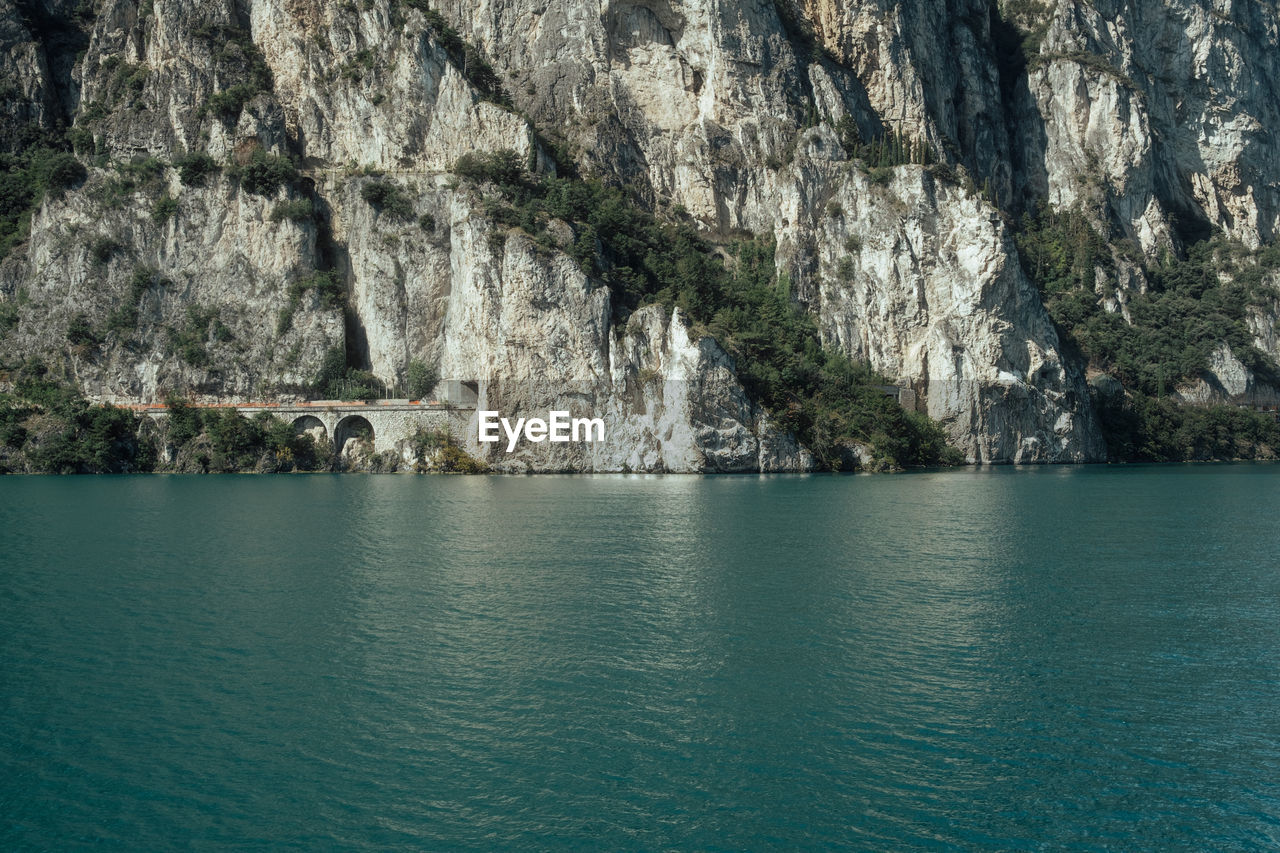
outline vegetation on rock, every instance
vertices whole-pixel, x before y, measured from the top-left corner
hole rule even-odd
[[[209,176],[217,173],[219,168],[215,160],[203,151],[180,156],[172,163],[179,171],[180,180],[184,185],[196,187],[203,186]]]
[[[197,38],[207,43],[212,51],[218,78],[223,87],[211,96],[201,112],[211,114],[228,124],[234,124],[245,106],[258,95],[271,90],[272,78],[270,69],[249,32],[241,28],[220,26],[206,21],[198,24],[192,32]]]
[[[12,393],[0,395],[0,473],[106,474],[157,471],[204,472],[323,470],[332,464],[330,451],[307,435],[297,435],[292,425],[264,412],[248,420],[234,409],[196,408],[177,396],[167,399],[169,416],[157,422],[127,409],[89,404],[64,380],[36,361],[21,366]]]
[[[424,399],[429,395],[438,383],[440,378],[438,369],[417,360],[412,360],[408,366],[406,381],[406,388],[408,395],[411,399]]]
[[[465,40],[446,20],[440,13],[430,8],[428,0],[393,0],[393,7],[397,5],[420,11],[425,18],[429,32],[445,52],[451,64],[458,69],[483,99],[508,109],[513,106],[510,97],[506,92],[498,75],[480,48]]]
[[[230,166],[227,171],[230,176],[239,180],[242,188],[249,193],[265,196],[274,196],[281,187],[296,182],[299,176],[293,161],[286,157],[275,155],[269,155],[259,149],[253,152],[247,163]]]
[[[414,213],[412,201],[407,192],[395,183],[382,180],[375,180],[365,185],[361,191],[362,199],[383,214],[391,218],[407,221],[412,219]]]
[[[488,472],[488,467],[468,454],[447,431],[427,430],[419,428],[411,440],[416,468],[420,472],[471,474],[479,474]]]
[[[465,156],[454,166],[457,174],[495,187],[501,198],[490,199],[487,211],[498,224],[522,228],[542,244],[554,245],[545,227],[554,219],[572,224],[576,239],[564,248],[591,275],[609,286],[616,316],[621,320],[643,304],[677,306],[689,319],[715,337],[735,360],[738,375],[749,393],[767,409],[781,428],[794,431],[824,466],[835,469],[853,465],[853,445],[871,447],[873,455],[889,468],[960,463],[960,453],[948,446],[942,428],[923,415],[907,412],[880,389],[888,381],[821,344],[815,319],[794,300],[788,280],[778,277],[772,244],[759,240],[739,241],[725,247],[712,246],[689,225],[661,222],[623,192],[598,182],[530,175],[514,151]]]
[[[0,395],[0,472],[21,471],[56,473],[122,473],[151,470],[155,464],[154,446],[139,436],[137,417],[129,410],[89,404],[64,382],[58,381],[40,363],[31,363],[23,368],[11,394]]]
[[[14,246],[25,239],[29,229],[31,215],[47,194],[58,193],[81,184],[87,176],[86,169],[74,155],[65,150],[65,141],[51,135],[36,131],[31,134],[27,144],[16,153],[0,154],[0,259],[8,254]]]
[[[1129,393],[1125,400],[1097,400],[1110,455],[1115,460],[1167,461],[1265,456],[1278,449],[1267,416],[1226,407],[1179,406],[1166,398],[1180,382],[1195,379],[1208,367],[1211,353],[1222,343],[1261,380],[1280,387],[1280,366],[1256,347],[1245,320],[1250,307],[1275,297],[1274,274],[1280,270],[1280,246],[1253,252],[1219,238],[1196,243],[1182,260],[1169,255],[1156,265],[1133,261],[1148,282],[1147,291],[1129,290],[1125,307],[1129,317],[1101,306],[1096,288],[1099,274],[1113,276],[1116,264],[1112,250],[1081,213],[1044,211],[1024,219],[1016,237],[1025,270],[1040,288],[1047,308],[1062,334],[1091,370],[1115,376]],[[1237,429],[1238,443],[1224,438],[1226,426]]]
[[[348,364],[345,348],[341,346],[334,346],[327,351],[312,386],[313,393],[321,398],[339,400],[373,400],[384,396],[388,391],[387,385],[371,373]]]

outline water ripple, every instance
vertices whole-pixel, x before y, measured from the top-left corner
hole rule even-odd
[[[1280,547],[1276,469],[1247,467],[968,472],[898,477],[416,479],[395,477],[0,479],[0,846],[6,849],[294,847],[355,849],[1068,849],[1251,850],[1280,845]]]

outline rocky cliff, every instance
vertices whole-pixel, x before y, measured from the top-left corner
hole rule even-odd
[[[603,180],[660,221],[684,223],[712,248],[748,238],[768,242],[786,298],[812,317],[821,343],[898,384],[972,462],[1049,462],[1101,460],[1107,451],[1085,376],[1112,366],[1067,339],[1044,305],[1044,283],[1019,250],[1023,223],[1048,211],[1077,211],[1101,246],[1082,286],[1101,311],[1119,312],[1151,286],[1152,267],[1215,235],[1255,252],[1271,245],[1280,222],[1278,11],[1274,4],[1141,0],[1132,3],[838,0],[640,0],[589,2],[414,0],[122,0],[44,4],[0,0],[0,101],[11,175],[32,181],[29,228],[11,198],[13,245],[0,270],[6,316],[0,354],[10,367],[37,356],[97,400],[151,401],[172,392],[225,400],[304,395],[333,348],[386,384],[403,386],[415,361],[437,366],[442,377],[485,382],[490,405],[519,414],[571,402],[611,417],[632,450],[519,457],[510,466],[530,470],[797,470],[813,465],[784,411],[766,411],[729,343],[666,301],[634,312],[605,279],[620,274],[582,223],[495,217],[492,187],[455,172],[465,156],[512,151],[529,174]],[[1246,344],[1275,359],[1275,301],[1252,298],[1247,337],[1203,343],[1202,383],[1187,398],[1226,399],[1269,380],[1231,354]],[[73,152],[76,165],[41,168],[35,149]]]

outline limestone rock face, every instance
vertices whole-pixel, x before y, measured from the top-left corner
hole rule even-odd
[[[1062,461],[1100,458],[1101,444],[1081,378],[1063,364],[1055,331],[1018,268],[1016,256],[989,203],[954,186],[921,195],[919,170],[899,166],[895,179],[875,188],[853,167],[833,125],[843,121],[865,140],[901,130],[934,147],[954,150],[958,164],[1006,189],[1014,179],[1010,140],[985,4],[973,3],[959,13],[943,4],[805,4],[687,2],[544,5],[515,1],[488,5],[475,14],[448,2],[441,7],[500,61],[537,120],[566,129],[595,167],[646,187],[658,204],[681,205],[714,234],[744,230],[775,235],[781,267],[820,318],[825,338],[897,380],[916,386],[970,459],[988,461]],[[924,219],[942,219],[968,241],[967,215],[987,223],[983,262],[966,265],[930,258]],[[836,276],[848,238],[887,249],[856,266],[851,289]],[[826,215],[832,202],[868,212],[856,222]],[[951,355],[951,342],[978,349],[958,363]],[[561,42],[568,30],[579,49],[567,52]]]
[[[615,324],[609,290],[584,274],[574,259],[536,243],[520,230],[496,227],[474,213],[479,200],[464,190],[418,187],[416,216],[393,222],[360,200],[359,181],[347,186],[342,227],[355,286],[352,296],[372,370],[382,376],[396,377],[413,357],[439,363],[441,375],[477,383],[480,411],[496,411],[514,423],[518,418],[547,418],[551,411],[568,411],[575,417],[603,419],[608,426],[604,441],[587,444],[522,444],[508,454],[505,437],[498,445],[481,443],[473,426],[467,450],[496,469],[504,471],[718,471],[807,470],[813,463],[791,437],[776,433],[763,412],[748,399],[734,373],[732,362],[711,337],[695,337],[680,317],[654,305],[634,313],[624,325]],[[416,219],[427,214],[435,225],[428,234]]]
[[[509,110],[478,98],[461,71],[451,64],[427,26],[422,11],[395,3],[350,11],[339,4],[253,3],[249,17],[253,35],[272,74],[289,136],[298,140],[308,159],[329,164],[357,164],[386,170],[445,171],[463,154],[480,150],[512,149],[527,157],[531,149],[526,122]]]
[[[1274,4],[1225,4],[1203,0],[1121,3],[1061,2],[1050,5],[1047,32],[1033,61],[1028,84],[1045,128],[1021,160],[1037,167],[1024,178],[1062,207],[1079,200],[1097,202],[1148,251],[1202,236],[1214,227],[1252,247],[1274,239],[1280,226],[1280,189],[1275,180],[1279,151],[1272,129],[1280,118],[1280,58],[1276,50],[1280,13]]]
[[[1208,365],[1194,381],[1184,383],[1176,389],[1177,397],[1188,403],[1204,405],[1228,403],[1237,405],[1256,406],[1264,405],[1273,407],[1280,402],[1280,396],[1271,385],[1259,381],[1254,372],[1234,356],[1229,346],[1224,343],[1218,346],[1210,356]]]
[[[1082,377],[1021,268],[1007,222],[1038,205],[1085,209],[1099,226],[1153,256],[1216,228],[1252,247],[1274,240],[1280,219],[1275,127],[1280,126],[1276,7],[1205,0],[999,4],[969,0],[591,0],[431,0],[103,0],[83,19],[70,0],[49,3],[39,20],[22,4],[0,0],[2,145],[24,128],[77,127],[76,148],[90,175],[84,185],[45,196],[26,242],[0,265],[0,299],[17,304],[20,323],[0,339],[0,352],[11,361],[37,355],[101,399],[149,401],[172,390],[226,400],[302,393],[332,346],[388,383],[404,382],[411,361],[439,364],[443,377],[477,382],[485,404],[509,417],[541,417],[554,408],[608,417],[614,430],[601,444],[469,449],[503,470],[693,471],[805,470],[812,462],[746,395],[720,345],[669,311],[652,307],[618,321],[608,291],[563,251],[491,222],[477,187],[450,174],[463,154],[509,150],[544,174],[564,166],[629,187],[661,217],[688,217],[709,239],[726,241],[747,232],[774,240],[778,267],[829,343],[907,388],[974,462],[1092,461],[1106,455]],[[253,187],[242,171],[266,155],[291,156],[300,174],[274,188]],[[888,141],[930,166],[869,164],[857,146]],[[1275,307],[1257,306],[1249,322],[1259,347],[1276,355]],[[1122,264],[1103,297],[1118,312],[1142,279]],[[206,153],[219,169],[188,186],[177,168],[190,153]],[[333,271],[344,305],[303,284],[315,270]],[[1023,56],[1014,24],[1037,33]]]
[[[58,96],[43,45],[30,31],[29,22],[12,2],[0,2],[0,80],[4,81],[0,93],[0,151],[13,151],[19,147],[28,128],[52,126],[58,114]]]
[[[498,471],[695,472],[807,471],[813,467],[812,457],[789,436],[778,432],[761,409],[750,401],[734,374],[731,360],[711,337],[693,337],[679,316],[652,305],[633,314],[627,324],[595,339],[579,338],[578,343],[593,347],[592,357],[571,365],[548,352],[542,375],[514,381],[508,373],[500,379],[481,383],[480,411],[500,412],[513,423],[518,418],[547,418],[551,411],[565,411],[572,418],[600,418],[606,426],[602,441],[593,435],[593,443],[531,444],[523,440],[511,453],[505,436],[497,443],[470,442],[467,449]],[[508,294],[510,300],[519,303],[522,295]],[[562,330],[549,328],[553,341]]]
[[[1280,277],[1273,277],[1271,284],[1274,296],[1266,303],[1252,307],[1247,317],[1248,328],[1253,335],[1255,346],[1275,360],[1280,361],[1280,285]]]
[[[280,329],[280,313],[291,305],[290,284],[315,267],[315,226],[269,219],[273,200],[245,193],[223,179],[212,180],[204,188],[185,188],[170,219],[158,225],[141,197],[113,198],[115,177],[103,172],[91,175],[84,191],[47,199],[37,218],[24,256],[9,258],[0,269],[0,287],[23,300],[23,320],[3,342],[7,352],[62,363],[87,395],[108,401],[129,403],[158,401],[170,391],[217,399],[258,399],[267,394],[297,392],[314,376],[326,349],[343,343],[342,310],[325,306],[314,292],[300,294],[288,329]]]
[[[1086,461],[1103,452],[1080,373],[1062,358],[1057,335],[1013,253],[1002,220],[982,201],[937,181],[924,169],[903,167],[892,183],[879,188],[860,175],[851,176],[834,196],[839,216],[825,215],[813,223],[822,271],[816,309],[827,337],[855,359],[867,361],[887,375],[910,377],[929,414],[946,425],[953,441],[974,461],[1057,462]]]

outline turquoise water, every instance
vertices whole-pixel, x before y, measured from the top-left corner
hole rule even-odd
[[[336,848],[347,849],[1266,849],[1280,841],[1280,467],[1232,466],[969,471],[884,477],[562,478],[266,477],[0,478],[0,849]]]

